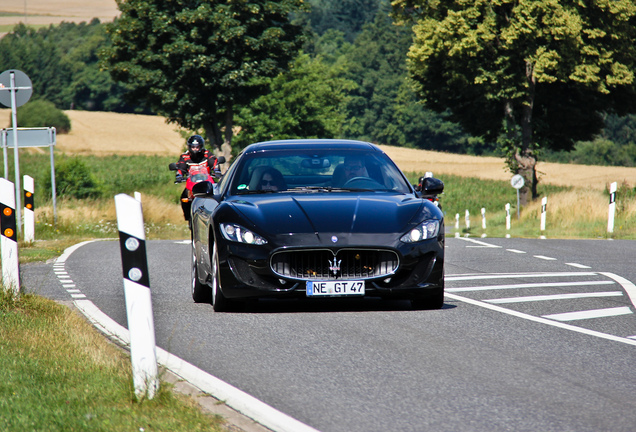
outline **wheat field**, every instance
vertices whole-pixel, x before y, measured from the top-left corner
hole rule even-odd
[[[0,27],[7,31],[17,24],[22,23],[32,26],[46,26],[63,22],[89,22],[94,18],[99,18],[101,22],[110,22],[119,14],[115,0],[1,0],[0,5]]]
[[[56,147],[57,151],[69,154],[95,155],[100,156],[114,154],[155,154],[176,156],[184,149],[185,141],[176,125],[166,123],[164,117],[144,115],[81,111],[65,111],[71,120],[72,128],[70,134],[58,135]],[[511,175],[506,168],[503,158],[472,156],[380,145],[380,146],[398,165],[404,172],[420,172],[431,171],[434,175],[441,176],[445,174],[494,180],[509,180]],[[542,183],[563,186],[572,186],[593,189],[599,191],[605,190],[612,181],[636,187],[636,168],[593,166],[539,162],[537,168]],[[0,127],[10,127],[10,109],[0,109]]]

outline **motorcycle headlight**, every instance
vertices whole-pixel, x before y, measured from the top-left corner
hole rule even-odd
[[[412,229],[407,233],[403,235],[400,239],[402,242],[409,243],[413,243],[432,238],[435,238],[439,232],[440,222],[436,220],[431,220],[424,222]]]
[[[262,245],[268,243],[264,238],[241,226],[236,224],[228,223],[222,223],[220,227],[222,235],[228,240],[240,243],[258,245]]]

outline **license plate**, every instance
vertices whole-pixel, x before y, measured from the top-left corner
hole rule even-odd
[[[306,292],[308,297],[319,296],[339,296],[360,295],[364,295],[365,291],[365,285],[364,281],[306,281]]]

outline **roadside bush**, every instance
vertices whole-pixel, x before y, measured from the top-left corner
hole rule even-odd
[[[69,117],[52,103],[45,100],[36,100],[27,103],[17,109],[17,120],[19,127],[55,127],[58,134],[63,134],[68,133],[71,129],[71,123]]]
[[[70,197],[80,199],[101,197],[102,191],[102,187],[89,168],[80,158],[74,157],[75,158],[63,159],[55,164],[56,190],[57,197]],[[51,191],[51,181],[49,177],[44,186]]]

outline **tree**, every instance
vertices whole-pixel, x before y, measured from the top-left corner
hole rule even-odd
[[[392,0],[394,15],[403,22],[413,22],[414,41],[409,52],[409,70],[426,105],[440,112],[447,111],[471,133],[489,139],[498,139],[503,149],[507,151],[509,168],[525,177],[530,190],[525,187],[521,190],[524,204],[530,192],[536,198],[538,181],[535,168],[540,148],[572,149],[574,142],[592,137],[603,128],[603,112],[614,112],[621,114],[636,112],[634,71],[636,64],[636,4],[631,0],[473,0]]]
[[[344,78],[338,66],[329,66],[318,57],[312,58],[306,54],[302,54],[295,61],[291,69],[271,80],[268,92],[258,98],[249,105],[242,108],[238,113],[237,123],[241,129],[237,136],[237,143],[241,146],[254,142],[274,139],[303,138],[336,138],[340,136],[347,116],[346,105],[348,98],[345,94],[356,84]]]
[[[96,52],[108,44],[108,39],[103,26],[97,18],[88,23],[67,23],[36,29],[20,24],[0,40],[0,70],[12,68],[21,70],[29,76],[33,84],[34,99],[41,98],[53,103],[60,109],[108,110],[130,112],[135,108],[125,105],[122,96],[125,89],[113,81],[108,73],[99,69]]]
[[[167,117],[169,121],[191,130],[203,129],[207,137],[228,156],[230,156],[234,107],[248,103],[259,95],[266,87],[258,77],[273,77],[286,68],[290,60],[294,58],[302,42],[301,28],[290,23],[288,14],[303,10],[303,0],[225,0],[117,0],[121,15],[108,29],[113,46],[104,52],[103,60],[113,77],[131,87],[130,97],[145,102],[154,111]]]

